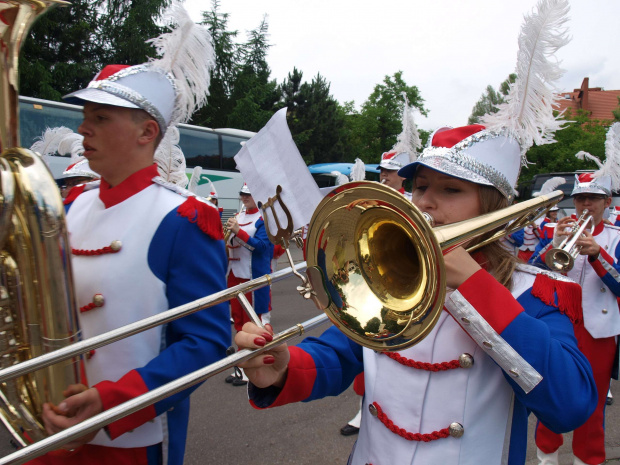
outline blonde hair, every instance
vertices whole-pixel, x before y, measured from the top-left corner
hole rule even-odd
[[[477,250],[483,254],[485,260],[482,264],[491,275],[501,284],[511,291],[512,285],[512,275],[519,261],[512,252],[506,248],[498,241],[495,241]],[[499,210],[508,206],[508,201],[495,187],[483,185],[478,185],[481,210],[481,214],[487,213]],[[475,239],[471,244],[479,243],[493,234],[496,230]]]

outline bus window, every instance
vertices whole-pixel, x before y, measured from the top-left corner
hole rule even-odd
[[[30,147],[42,134],[47,128],[52,128],[64,126],[76,132],[83,119],[82,113],[79,107],[71,108],[65,108],[21,101],[19,105],[20,109],[20,145],[23,147]]]
[[[247,138],[237,137],[226,135],[222,135],[222,169],[227,170],[236,170],[236,164],[233,157],[238,153],[241,148],[241,142],[247,141]]]
[[[180,140],[179,144],[186,158],[186,164],[188,168],[193,168],[197,166],[201,166],[205,169],[221,169],[219,150],[218,135],[210,132],[193,130],[180,126],[179,128],[180,136]]]

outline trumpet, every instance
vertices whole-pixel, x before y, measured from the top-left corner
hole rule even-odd
[[[583,234],[588,225],[593,222],[593,218],[589,213],[588,209],[585,209],[580,217],[573,225],[567,237],[563,240],[559,246],[548,251],[545,257],[545,263],[551,270],[562,273],[570,271],[574,266],[575,260],[580,253],[581,247],[576,245],[576,241],[585,234]]]
[[[330,321],[354,341],[366,347],[380,351],[400,350],[418,342],[430,332],[441,314],[446,292],[446,276],[443,255],[481,235],[492,234],[482,244],[496,240],[523,227],[545,213],[563,197],[562,191],[558,191],[469,220],[454,224],[433,227],[414,205],[393,189],[374,182],[357,182],[340,186],[328,194],[317,207],[310,222],[307,245],[308,263],[294,264],[290,267],[112,331],[30,360],[0,371],[0,382],[52,364],[233,298],[237,298],[255,323],[260,325],[260,320],[243,295],[292,274],[301,278],[303,284],[297,288],[304,298],[313,300],[324,313],[275,335],[273,341],[256,350],[244,350],[111,409],[3,458],[0,465],[22,463],[51,450],[211,377],[301,335],[308,330]],[[287,246],[294,230],[291,221],[279,243]],[[306,268],[306,278],[299,275]],[[390,241],[380,240],[390,236]]]

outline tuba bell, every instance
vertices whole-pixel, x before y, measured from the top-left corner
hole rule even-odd
[[[0,2],[0,13],[4,21],[0,24],[0,39],[3,52],[0,59],[0,90],[2,97],[0,115],[0,256],[0,367],[5,368],[77,342],[79,335],[70,260],[70,250],[64,218],[64,206],[55,182],[46,165],[37,154],[19,147],[18,78],[18,58],[20,46],[35,19],[55,4],[67,4],[59,1],[12,0]],[[0,387],[0,418],[19,445],[23,446],[47,436],[40,417],[43,402],[59,403],[64,397],[62,393],[69,384],[80,383],[80,369],[75,358],[2,383]]]

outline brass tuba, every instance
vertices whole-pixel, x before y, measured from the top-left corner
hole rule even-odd
[[[0,10],[3,20],[0,24],[0,40],[3,51],[0,60],[0,88],[1,96],[0,120],[0,268],[0,367],[5,368],[77,342],[79,336],[67,231],[65,225],[62,199],[52,176],[45,164],[37,154],[19,147],[18,70],[19,49],[35,19],[55,4],[67,4],[56,0],[2,0]],[[79,362],[72,359],[2,383],[0,387],[0,418],[18,443],[23,446],[47,436],[40,418],[43,402],[59,403],[63,398],[62,392],[68,385],[80,382]]]

